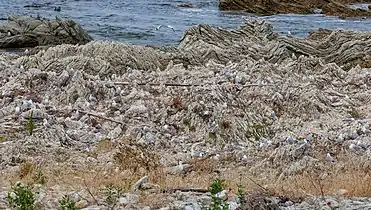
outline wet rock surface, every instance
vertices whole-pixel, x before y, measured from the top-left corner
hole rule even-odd
[[[0,25],[0,48],[21,48],[52,45],[67,44],[85,44],[92,40],[92,39],[77,23],[72,20],[63,20],[59,19],[51,20],[44,19],[40,17],[18,16],[8,16],[8,23]]]
[[[155,48],[96,41],[79,46],[66,44],[42,50],[34,54],[18,55],[2,53],[0,57],[0,153],[1,195],[6,194],[12,181],[37,178],[27,175],[25,168],[28,164],[34,165],[34,171],[41,170],[48,176],[45,186],[34,185],[34,191],[42,191],[39,205],[56,207],[60,198],[66,194],[75,196],[81,209],[108,209],[114,204],[123,209],[201,209],[210,205],[212,198],[207,189],[214,176],[219,176],[231,183],[232,188],[239,182],[254,191],[264,190],[264,194],[247,197],[245,205],[247,210],[257,205],[264,209],[312,209],[316,208],[365,209],[371,204],[369,198],[359,198],[368,193],[362,182],[368,182],[366,174],[370,167],[371,143],[370,96],[371,75],[369,71],[370,33],[318,30],[306,39],[280,36],[272,31],[272,26],[263,21],[248,21],[238,29],[228,30],[202,25],[193,27],[186,31],[178,48]],[[103,194],[98,188],[114,183],[126,183],[123,194],[116,192],[117,200],[107,200],[107,186]],[[239,205],[236,190],[226,188],[219,194],[232,209]],[[4,196],[0,196],[0,205],[7,204]]]
[[[255,0],[251,1],[247,0],[220,0],[219,7],[222,10],[243,10],[249,13],[252,13],[262,15],[286,14],[290,13],[297,14],[313,14],[318,13],[317,9],[322,13],[330,16],[349,17],[371,17],[371,12],[367,9],[357,9],[347,6],[347,4],[356,3],[371,3],[370,1],[335,0],[326,1],[324,0],[311,0],[307,1],[301,0],[288,1],[284,0]]]

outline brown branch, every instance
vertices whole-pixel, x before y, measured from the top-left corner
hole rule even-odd
[[[197,84],[187,84],[171,83],[162,83],[164,84],[158,83],[138,83],[136,84],[142,86],[146,85],[155,86],[159,86],[163,85],[166,86],[183,87],[190,87],[195,86],[195,87],[199,86],[203,86],[205,85]],[[117,85],[127,86],[132,85],[134,84],[131,82],[115,82],[112,84]]]
[[[98,201],[91,192],[86,183],[85,179],[84,178],[83,182],[86,189],[89,194],[93,199],[97,206],[98,204],[99,206],[99,202]]]
[[[260,188],[267,193],[269,193],[269,190],[264,187],[251,178],[249,177],[247,177],[248,179]]]
[[[171,188],[169,189],[165,189],[161,192],[164,193],[175,193],[176,191],[187,192],[194,192],[203,193],[207,193],[208,191],[207,189],[195,188]]]
[[[206,86],[211,86],[214,84],[189,84],[171,83],[162,83],[164,84],[158,83],[147,83],[139,82],[141,83],[137,83],[137,85],[144,86],[144,85],[157,86],[161,86],[161,85],[173,87],[198,87],[203,86],[208,87]],[[242,88],[247,87],[267,86],[273,86],[275,85],[268,84],[262,85],[264,84],[246,84],[241,86]],[[127,86],[132,85],[134,84],[131,82],[115,82],[112,84],[117,85]],[[234,84],[232,84],[232,86],[237,86]]]
[[[195,159],[188,161],[183,162],[183,164],[195,164],[199,162],[204,161],[210,158],[215,156],[217,154],[212,153],[214,154],[208,154],[205,156],[204,157]]]
[[[124,122],[118,121],[113,119],[98,115],[98,114],[93,113],[85,111],[74,109],[71,111],[77,111],[88,115],[102,119],[109,121],[114,122],[118,124],[124,125]]]
[[[215,85],[213,84],[191,84],[171,83],[151,83],[139,82],[141,83],[136,83],[136,85],[143,86],[147,85],[154,86],[159,86],[163,85],[167,87],[206,87]],[[274,84],[258,84],[250,83],[252,84],[248,84],[242,85],[240,87],[241,89],[249,87],[259,87],[274,86],[278,86]],[[135,84],[132,82],[114,82],[113,85],[129,86]],[[291,87],[300,88],[305,87],[311,85],[315,85],[313,84],[308,84],[304,85],[290,85],[286,87]],[[231,84],[231,86],[238,86],[235,84]],[[221,86],[221,84],[217,84],[216,86]]]

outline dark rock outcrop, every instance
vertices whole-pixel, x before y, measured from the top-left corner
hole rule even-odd
[[[187,3],[182,3],[184,4],[179,4],[178,7],[183,8],[198,8],[199,6],[195,4]]]
[[[72,20],[63,20],[56,18],[56,20],[48,20],[40,18],[35,18],[27,16],[9,16],[7,24],[0,25],[0,48],[16,48],[31,47],[52,45],[67,44],[85,44],[91,41],[92,39],[81,27],[81,26]]]
[[[345,17],[358,17],[362,16],[371,17],[371,11],[363,9],[354,9],[347,6],[345,4],[356,3],[371,3],[371,1],[369,0],[306,0],[220,0],[219,7],[222,10],[243,10],[249,13],[264,15],[285,14],[291,13],[298,14],[311,14],[316,13],[314,9],[321,9],[323,14],[334,16]]]

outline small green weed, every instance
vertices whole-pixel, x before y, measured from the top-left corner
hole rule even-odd
[[[244,189],[242,185],[238,184],[237,187],[237,194],[238,202],[239,206],[244,206],[246,202],[245,197],[245,193]]]
[[[241,122],[237,122],[237,124],[244,132],[245,138],[252,142],[256,142],[260,140],[263,137],[268,137],[274,135],[274,131],[271,128],[269,124],[264,122],[260,123],[252,123],[240,121]]]
[[[60,207],[61,210],[74,210],[78,209],[76,207],[76,202],[72,197],[68,195],[64,195],[59,201]]]
[[[46,183],[46,177],[41,169],[39,169],[35,172],[37,173],[33,176],[33,179],[34,183],[39,184],[45,185]]]
[[[8,191],[7,200],[11,208],[19,210],[34,210],[35,208],[35,198],[33,193],[31,187],[20,182],[17,182],[16,184],[11,187],[11,191],[9,193]]]
[[[33,120],[33,111],[31,111],[29,116],[28,119],[26,126],[30,136],[32,135],[35,128],[35,124]]]
[[[6,141],[5,137],[1,136],[0,137],[0,143],[2,143]]]
[[[218,192],[219,193],[223,191],[223,187],[224,181],[219,178],[216,178],[209,188],[209,191],[212,195],[212,202],[209,208],[207,209],[212,210],[228,210],[228,203],[226,203],[223,199],[218,196]]]
[[[109,205],[114,205],[118,202],[119,198],[123,195],[123,191],[122,188],[114,186],[111,184],[112,185],[107,185],[104,189],[104,191],[103,191],[106,198],[105,199],[105,203],[107,203]]]
[[[360,110],[354,107],[351,107],[349,111],[348,109],[348,113],[352,118],[359,119],[360,119],[364,117],[363,114],[359,111]]]
[[[267,126],[263,124],[252,124],[249,131],[251,136],[253,137],[255,141],[258,141],[269,132]]]

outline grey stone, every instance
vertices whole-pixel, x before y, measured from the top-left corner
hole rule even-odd
[[[68,80],[70,77],[69,73],[65,70],[63,70],[63,72],[61,74],[58,79],[58,86],[64,86],[66,85]]]
[[[119,203],[125,205],[131,204],[135,204],[139,202],[140,198],[140,196],[135,194],[126,193],[121,197],[119,199]]]
[[[187,205],[187,206],[184,207],[184,210],[194,210],[196,209],[192,206]]]
[[[226,190],[222,190],[222,191],[216,194],[216,197],[223,199],[221,200],[226,200],[228,197],[227,191]]]
[[[0,192],[0,201],[5,201],[7,197],[7,192],[3,191],[4,192]]]
[[[132,191],[136,191],[136,190],[140,189],[140,188],[143,184],[148,182],[148,176],[145,176],[143,177],[136,182],[132,187],[131,189]]]
[[[106,206],[101,206],[103,205],[98,206],[96,205],[92,205],[94,206],[90,206],[82,209],[80,210],[107,210],[110,209]]]
[[[109,139],[115,139],[119,137],[120,137],[120,136],[122,132],[121,126],[119,126],[121,125],[117,126],[114,130],[110,131],[107,137]]]
[[[231,210],[237,210],[239,208],[239,204],[238,206],[237,202],[231,201],[232,202],[228,202],[229,206],[228,209]]]
[[[32,118],[35,119],[41,119],[48,118],[48,114],[44,113],[42,110],[38,109],[33,109],[22,113],[21,116],[24,118],[28,119],[30,116],[32,111]]]
[[[165,172],[172,175],[181,174],[185,172],[190,170],[192,167],[192,165],[188,164],[184,164],[180,163],[179,165],[174,166],[165,168]]]
[[[66,118],[64,122],[67,128],[70,129],[79,129],[83,127],[83,123],[79,121],[71,120],[70,118]]]

